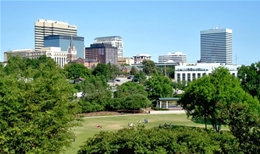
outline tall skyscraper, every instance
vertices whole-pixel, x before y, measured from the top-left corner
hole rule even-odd
[[[77,27],[74,25],[70,25],[67,23],[58,21],[48,20],[39,19],[39,20],[35,22],[35,51],[39,51],[43,46],[44,48],[44,36],[55,35],[68,35],[77,36]]]
[[[232,30],[230,29],[222,29],[214,28],[216,29],[205,30],[200,32],[201,46],[201,56],[200,61],[203,63],[224,63],[227,65],[231,65],[232,63]]]
[[[98,37],[93,40],[95,40],[94,44],[97,43],[110,43],[113,47],[117,47],[118,49],[118,57],[123,57],[123,41],[121,37],[119,36],[108,36],[106,37]]]

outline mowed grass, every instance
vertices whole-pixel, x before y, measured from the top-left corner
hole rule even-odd
[[[76,136],[75,142],[72,142],[72,146],[68,149],[66,150],[65,154],[76,154],[79,149],[79,146],[83,145],[86,140],[90,137],[94,137],[93,136],[101,131],[115,131],[123,128],[127,128],[128,127],[128,123],[132,123],[136,125],[138,125],[139,120],[141,120],[142,124],[144,124],[146,128],[158,127],[160,123],[162,125],[165,123],[169,124],[171,123],[174,125],[194,126],[199,127],[204,127],[204,124],[196,123],[187,118],[186,114],[159,114],[155,115],[151,114],[135,114],[133,115],[123,115],[111,116],[107,116],[87,117],[82,119],[84,120],[80,122],[81,126],[80,127],[76,127],[73,129]],[[149,122],[145,124],[143,123],[145,118],[148,119]],[[102,128],[97,128],[96,126],[101,124]],[[210,128],[210,125],[208,125],[208,128]]]

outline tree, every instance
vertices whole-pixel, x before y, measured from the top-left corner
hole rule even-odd
[[[10,59],[10,62],[7,66],[8,70],[1,70],[0,77],[0,128],[1,132],[0,137],[0,153],[37,153],[41,154],[50,153],[56,154],[61,152],[70,145],[73,138],[73,133],[70,128],[76,125],[74,122],[76,113],[78,112],[77,103],[73,101],[73,88],[66,80],[65,76],[60,71],[59,67],[55,67],[46,62],[39,63],[39,67],[35,69],[30,66],[26,66],[25,60],[16,56],[14,59]],[[18,61],[13,61],[15,59]]]
[[[91,76],[93,77],[86,78],[81,84],[82,91],[83,93],[83,97],[81,98],[80,105],[82,108],[82,112],[92,112],[105,110],[107,105],[109,104],[112,98],[112,93],[106,81],[102,77],[104,76]]]
[[[147,97],[141,94],[132,94],[134,95],[127,96],[125,99],[123,104],[121,105],[125,108],[123,109],[130,110],[137,110],[141,108],[147,108],[145,107],[150,106],[150,102]]]
[[[173,95],[172,81],[169,78],[162,75],[152,75],[152,77],[147,80],[145,84],[145,87],[148,93],[148,98],[151,100],[155,100],[161,97],[172,97]]]
[[[180,81],[177,81],[172,83],[174,89],[183,90],[184,90],[187,84],[188,83],[184,80]]]
[[[249,104],[238,103],[236,104],[232,104],[228,110],[223,115],[227,123],[232,134],[238,139],[239,143],[239,150],[244,153],[255,153],[255,151],[260,151],[260,146],[259,148],[260,142],[260,120],[258,114],[252,111],[248,105]]]
[[[146,76],[144,72],[140,70],[137,74],[135,74],[132,80],[134,82],[138,82],[140,84],[144,84],[146,80]]]
[[[107,81],[110,77],[109,74],[109,70],[108,65],[100,63],[94,68],[94,69],[92,73],[93,75],[98,76],[104,76],[106,79]]]
[[[238,70],[238,78],[240,79],[242,88],[247,92],[251,94],[254,98],[255,95],[260,101],[260,61],[256,63],[253,63],[249,66],[242,65]]]
[[[89,77],[91,75],[91,71],[86,67],[82,64],[78,63],[69,63],[71,64],[67,64],[64,66],[64,70],[66,73],[67,78],[70,79],[74,80],[79,78],[82,77],[82,78]]]
[[[108,70],[108,78],[112,80],[115,80],[116,76],[122,73],[120,71],[119,69],[116,65],[109,63],[107,64]]]
[[[154,62],[150,60],[145,60],[142,62],[143,66],[143,72],[147,75],[156,74],[157,73],[157,69]]]
[[[134,82],[127,82],[117,87],[117,91],[115,93],[115,100],[112,102],[111,107],[112,109],[112,105],[114,107],[119,107],[116,109],[129,109],[129,110],[142,108],[145,107],[150,106],[150,103],[148,99],[147,100],[147,95],[148,95],[143,86],[138,84]]]
[[[131,75],[136,75],[138,73],[138,69],[134,66],[132,66],[130,72]]]
[[[220,68],[215,69],[210,76],[205,76],[189,83],[189,84],[185,90],[185,93],[181,95],[181,99],[177,102],[187,111],[187,116],[193,116],[192,118],[198,119],[199,118],[204,118],[205,122],[205,128],[206,126],[206,119],[210,120],[214,129],[219,132],[221,129],[221,125],[225,123],[222,116],[224,111],[229,108],[231,104],[241,102],[248,102],[250,106],[258,108],[260,107],[256,107],[258,103],[253,98],[248,96],[240,86],[240,82],[235,76],[231,75],[227,69],[222,67],[218,67]]]
[[[147,97],[147,93],[142,85],[140,85],[134,82],[128,82],[124,83],[121,85],[117,87],[117,91],[115,93],[115,97],[117,98],[121,97],[121,98],[129,96],[136,94],[140,94]]]

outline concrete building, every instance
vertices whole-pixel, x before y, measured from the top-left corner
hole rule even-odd
[[[113,47],[117,47],[118,49],[118,57],[123,57],[123,41],[121,37],[119,36],[109,36],[105,37],[98,37],[94,39],[94,44],[99,43],[110,43]]]
[[[85,59],[96,59],[99,63],[103,63],[105,64],[109,63],[117,65],[118,61],[118,50],[115,46],[114,48],[110,43],[94,43],[96,44],[91,44],[90,47],[86,47],[85,50]]]
[[[205,30],[200,32],[201,46],[201,55],[200,62],[203,63],[224,63],[228,65],[232,65],[232,30],[230,29],[222,29],[214,28],[216,29]]]
[[[159,63],[172,62],[186,63],[187,56],[181,52],[169,52],[168,55],[159,55],[158,63],[159,61]]]
[[[148,54],[138,54],[134,56],[133,55],[134,60],[134,64],[138,64],[143,62],[145,60],[151,60],[151,56]]]
[[[60,47],[62,51],[67,51],[71,44],[73,44],[74,48],[74,49],[76,52],[77,59],[78,58],[84,58],[85,54],[84,37],[75,36],[69,35],[71,36],[65,35],[49,35],[44,37],[44,47]]]
[[[118,57],[118,64],[119,66],[127,64],[127,65],[131,65],[134,64],[134,59],[131,57]]]
[[[11,56],[15,56],[19,55],[20,57],[29,58],[37,58],[44,55],[53,59],[56,63],[62,67],[66,64],[67,64],[67,56],[68,52],[66,51],[60,51],[62,50],[58,47],[45,47],[47,48],[42,48],[38,51],[34,51],[33,49],[27,49],[13,50],[6,52],[4,52],[4,59],[7,63],[8,59],[8,53]]]
[[[39,51],[43,46],[44,48],[44,36],[55,35],[66,35],[71,36],[69,35],[76,36],[77,36],[77,27],[74,25],[69,25],[68,23],[64,22],[57,21],[51,20],[47,20],[39,19],[39,20],[35,22],[34,27],[35,25],[35,51]]]
[[[241,66],[239,65],[226,65],[223,63],[196,63],[198,64],[190,65],[186,65],[175,66],[175,80],[178,81],[188,81],[188,82],[201,77],[205,75],[207,75],[211,74],[213,70],[220,66],[224,67],[228,69],[232,75],[237,76],[237,68]]]

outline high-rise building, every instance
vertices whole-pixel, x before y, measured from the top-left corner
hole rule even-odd
[[[91,44],[90,47],[86,47],[85,50],[85,59],[95,59],[100,63],[108,64],[109,63],[117,65],[118,61],[118,48],[114,47],[109,43],[94,43],[96,44]]]
[[[224,63],[228,65],[231,65],[232,63],[232,30],[230,29],[222,29],[214,28],[216,29],[205,30],[200,32],[201,46],[201,55],[200,62],[203,63]]]
[[[67,51],[70,46],[73,45],[75,50],[77,51],[76,54],[77,58],[84,58],[85,54],[84,37],[75,36],[61,35],[49,35],[44,37],[44,47],[60,47],[62,51]]]
[[[94,41],[95,39],[94,44],[97,43],[110,43],[113,47],[117,47],[118,49],[118,57],[123,57],[123,41],[121,37],[119,36],[109,36],[105,37],[98,37],[94,39]]]
[[[77,27],[74,25],[69,25],[68,23],[64,22],[50,20],[46,20],[40,19],[39,20],[35,22],[35,50],[38,51],[43,47],[44,47],[44,36],[55,35],[68,35],[77,36]]]
[[[158,61],[159,63],[172,62],[186,63],[186,58],[187,60],[186,54],[184,54],[181,52],[169,52],[168,55],[159,55],[159,59]]]

